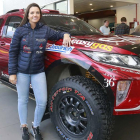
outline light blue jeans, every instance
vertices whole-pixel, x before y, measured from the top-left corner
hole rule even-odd
[[[18,95],[18,109],[19,117],[21,125],[25,125],[23,124],[29,125],[27,124],[28,108],[29,91],[30,83],[31,83],[34,93],[36,101],[36,106],[34,114],[34,121],[33,126],[35,127],[40,126],[40,123],[44,114],[46,108],[47,102],[47,84],[46,79],[45,72],[41,72],[43,73],[33,74],[29,74],[17,73],[17,84],[16,84]]]

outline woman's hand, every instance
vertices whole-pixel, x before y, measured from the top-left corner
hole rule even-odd
[[[9,78],[9,82],[13,83],[11,84],[16,84],[17,80],[17,76],[15,75],[10,75]]]
[[[71,46],[71,39],[69,34],[64,34],[63,41],[63,45],[68,47]]]

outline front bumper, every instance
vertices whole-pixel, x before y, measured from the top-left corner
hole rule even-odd
[[[95,62],[93,67],[92,65],[93,70],[91,70],[93,76],[95,76],[95,77],[104,88],[105,90],[109,88],[111,89],[114,97],[114,109],[113,114],[116,115],[134,114],[139,114],[140,112],[140,71],[138,70],[131,69],[127,68],[121,68],[123,67],[109,65],[103,64],[101,66],[101,64],[97,66],[97,64],[95,67]],[[120,104],[116,105],[116,101],[117,99],[116,97],[117,85],[119,81],[124,81],[122,80],[126,81],[130,81],[131,83],[128,90],[127,95],[124,100]],[[110,80],[112,84],[113,85],[109,85],[105,84],[108,82],[105,82]],[[105,78],[102,80],[101,76],[96,76],[100,74]],[[99,74],[95,74],[96,70],[98,73]],[[107,91],[108,93],[110,92],[108,91]],[[111,100],[113,99],[112,97]]]
[[[140,113],[140,80],[132,80],[131,85],[128,92],[126,99],[119,105],[115,107],[114,108],[114,114],[116,115],[131,114],[136,114]]]

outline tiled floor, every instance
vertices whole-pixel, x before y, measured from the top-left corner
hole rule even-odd
[[[17,110],[17,93],[14,91],[1,84],[0,85],[0,140],[21,140],[21,132],[19,128],[19,124],[20,126]],[[129,115],[125,116],[116,116],[116,118],[115,129],[112,137],[111,140],[140,140],[140,115]],[[48,120],[42,122],[40,127],[44,140],[60,140],[60,139],[55,131],[51,122],[49,118]],[[33,117],[35,107],[35,103],[33,100],[29,100],[29,104],[28,107],[29,111],[28,116],[28,122],[30,128],[31,124]],[[32,140],[33,140],[32,136],[31,139]]]

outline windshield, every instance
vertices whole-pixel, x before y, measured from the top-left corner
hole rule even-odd
[[[43,22],[47,25],[54,29],[68,32],[72,35],[76,36],[81,35],[93,35],[102,34],[99,31],[84,21],[77,18],[77,17],[65,15],[57,15],[43,14],[42,18],[42,22]]]

